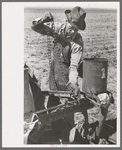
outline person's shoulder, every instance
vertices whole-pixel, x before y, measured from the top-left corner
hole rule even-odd
[[[82,37],[80,33],[77,33],[75,37],[77,39],[82,39]]]
[[[80,46],[83,46],[83,41],[82,37],[80,33],[77,33],[74,39],[74,42]]]

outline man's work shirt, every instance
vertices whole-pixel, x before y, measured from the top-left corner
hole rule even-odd
[[[49,35],[53,37],[54,37],[53,30],[55,30],[57,41],[56,43],[54,46],[53,53],[53,60],[55,80],[57,84],[58,88],[58,90],[67,90],[64,81],[64,75],[68,85],[68,83],[70,83],[75,82],[73,83],[78,83],[78,67],[82,60],[83,44],[82,36],[78,33],[76,35],[73,41],[67,42],[65,39],[69,36],[67,32],[67,37],[66,36],[65,32],[66,33],[65,29],[66,29],[67,22],[63,24],[64,23],[51,22],[40,24],[42,23],[38,23],[38,19],[39,20],[41,19],[39,18],[32,22],[32,29],[37,32],[45,35]],[[55,90],[53,84],[50,84],[53,82],[51,78],[51,73],[49,79],[50,88],[51,90]],[[60,53],[60,58],[61,60],[59,65],[59,60],[57,54],[58,53]],[[55,47],[55,45],[57,45],[60,47],[58,51],[57,50]],[[62,75],[61,70],[63,73],[63,78]],[[54,27],[56,28],[53,28]]]

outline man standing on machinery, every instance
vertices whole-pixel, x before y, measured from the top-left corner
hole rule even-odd
[[[67,19],[66,23],[61,23],[53,22],[54,18],[50,12],[46,12],[43,17],[39,18],[34,21],[33,22],[32,29],[35,31],[46,35],[53,36],[55,40],[54,43],[53,55],[53,59],[51,63],[53,64],[52,67],[53,70],[50,74],[49,81],[50,90],[61,90],[66,91],[64,90],[69,90],[69,86],[73,89],[74,95],[78,97],[80,89],[78,82],[78,67],[82,60],[82,55],[84,47],[83,46],[83,42],[82,37],[78,32],[78,30],[85,30],[86,26],[85,20],[86,14],[86,13],[83,9],[79,7],[76,7],[71,10],[66,10],[65,12]]]
[[[50,47],[48,47],[48,55],[50,66],[49,86],[51,91],[72,91],[74,96],[77,100],[81,98],[80,91],[82,91],[82,58],[84,47],[83,41],[82,37],[80,33],[78,33],[79,30],[83,31],[86,27],[85,19],[86,15],[86,12],[80,7],[75,7],[71,10],[66,10],[65,13],[67,19],[65,23],[54,22],[54,18],[52,14],[50,12],[46,12],[42,17],[36,19],[32,22],[32,26],[31,26],[33,30],[44,35],[47,35],[49,40],[49,36],[52,36],[54,39],[53,43],[54,43],[53,51],[52,53]],[[106,110],[104,114],[103,112],[103,119],[104,121],[107,113],[107,112]],[[102,131],[98,129],[97,137],[100,139],[99,133]],[[70,142],[71,142],[75,139],[71,137],[70,137]],[[87,113],[85,113],[84,117],[88,118]],[[87,140],[84,142],[89,143]],[[105,109],[107,110],[108,106]],[[53,56],[52,58],[52,54],[53,52]],[[82,126],[83,128],[83,124],[82,122]],[[73,129],[76,130],[77,128]]]
[[[66,18],[67,18],[65,23],[54,22],[54,18],[52,14],[50,12],[46,12],[42,17],[35,19],[32,23],[32,29],[37,32],[48,36],[52,36],[54,39],[54,46],[52,51],[53,55],[53,58],[51,58],[51,49],[48,45],[48,55],[50,66],[49,86],[51,91],[72,91],[74,96],[76,97],[80,97],[80,90],[82,90],[82,83],[81,72],[78,72],[80,66],[81,66],[82,59],[82,55],[84,47],[82,37],[80,33],[78,33],[78,30],[85,30],[86,26],[85,20],[86,14],[86,12],[80,7],[75,7],[71,10],[66,10],[65,12]],[[49,103],[52,103],[53,99],[50,100]]]

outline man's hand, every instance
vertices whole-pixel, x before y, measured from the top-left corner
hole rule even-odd
[[[54,19],[53,15],[49,12],[45,12],[44,17],[40,20],[44,23],[47,22],[54,21]]]
[[[80,89],[78,84],[76,83],[70,83],[69,86],[72,90],[74,95],[74,96],[79,97],[80,97]]]

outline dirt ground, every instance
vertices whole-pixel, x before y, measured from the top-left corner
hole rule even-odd
[[[114,10],[88,10],[86,9],[87,14],[86,19],[86,24],[87,26],[85,31],[81,32],[82,38],[83,36],[84,46],[84,52],[83,57],[93,57],[94,54],[97,57],[107,58],[108,60],[108,73],[107,86],[107,90],[113,93],[113,96],[115,100],[115,104],[111,104],[107,118],[108,119],[114,119],[116,118],[116,114],[117,90],[117,12]],[[31,69],[33,70],[36,77],[40,86],[41,90],[48,90],[49,88],[48,82],[49,72],[49,67],[47,53],[47,37],[38,33],[34,32],[31,28],[31,24],[34,19],[42,16],[46,10],[41,9],[37,9],[25,8],[24,19],[24,60]],[[63,9],[59,10],[55,10],[53,9],[51,10],[47,10],[52,13],[54,17],[56,22],[61,21],[59,22],[64,22],[65,20],[64,10]],[[98,113],[98,112],[97,108],[96,110],[91,110],[90,114],[94,113],[94,115]]]

